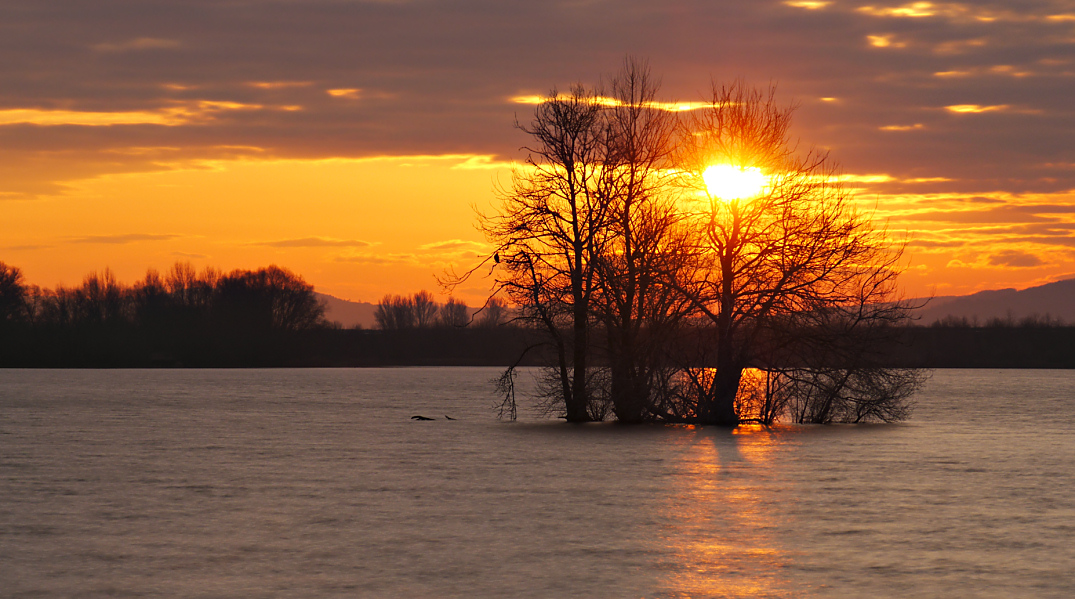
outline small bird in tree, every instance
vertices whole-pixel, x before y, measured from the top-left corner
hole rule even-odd
[[[501,260],[498,252],[494,252],[494,256],[493,256],[495,264],[499,264]]]

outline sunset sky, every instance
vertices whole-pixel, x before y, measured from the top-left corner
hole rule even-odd
[[[982,289],[1030,286],[1075,276],[1075,0],[969,2],[588,0],[523,2],[499,0],[94,0],[4,0],[0,10],[0,260],[19,267],[33,285],[78,284],[87,272],[110,266],[127,283],[179,260],[226,270],[278,264],[299,272],[320,291],[356,301],[375,301],[387,292],[438,291],[433,276],[452,264],[467,266],[484,247],[472,206],[488,210],[527,138],[512,126],[533,112],[525,98],[613,73],[628,54],[648,59],[668,101],[700,101],[713,80],[777,85],[780,100],[799,105],[793,128],[802,145],[829,149],[876,218],[909,239],[904,287],[909,295],[970,293]],[[459,293],[472,304],[485,291],[480,282]]]

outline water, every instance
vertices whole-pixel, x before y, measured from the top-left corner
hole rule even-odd
[[[531,418],[513,424],[495,420],[488,381],[497,369],[422,368],[355,370],[0,371],[0,597],[1071,597],[1075,592],[1075,371],[937,371],[923,392],[911,421],[897,425],[716,429],[567,424]],[[411,421],[414,413],[439,418],[430,422]]]

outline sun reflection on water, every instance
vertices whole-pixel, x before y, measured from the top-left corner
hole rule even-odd
[[[774,451],[777,445],[776,433],[761,426],[745,425],[732,433],[688,426],[679,442],[683,445],[668,511],[669,519],[665,541],[674,561],[669,567],[667,586],[672,597],[774,597],[790,596],[783,571],[788,561],[787,553],[778,544],[774,531],[782,515],[772,501],[768,500],[765,485],[770,478]]]

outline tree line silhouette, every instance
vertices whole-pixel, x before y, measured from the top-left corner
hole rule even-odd
[[[87,275],[78,287],[57,286],[51,289],[25,285],[19,268],[0,263],[0,324],[7,339],[4,350],[7,363],[74,365],[123,365],[135,361],[143,363],[241,364],[268,359],[278,341],[288,334],[325,326],[324,308],[313,293],[313,287],[296,274],[274,265],[254,270],[236,270],[226,274],[209,267],[198,273],[189,263],[176,263],[164,276],[151,268],[143,279],[131,285],[121,284],[109,269]]]
[[[314,367],[430,365],[447,366],[542,366],[557,358],[538,329],[521,325],[517,311],[495,301],[476,314],[453,298],[438,306],[431,325],[364,330],[339,328],[325,320],[310,286],[295,274],[277,267],[224,274],[210,268],[198,273],[189,264],[176,264],[163,276],[152,271],[134,285],[123,285],[107,270],[87,276],[79,286],[45,289],[25,284],[19,269],[0,262],[0,367],[243,367],[298,366]],[[897,341],[872,350],[873,359],[885,366],[904,368],[956,367],[961,368],[1075,368],[1075,327],[1057,326],[1056,320],[989,321],[987,326],[974,326],[972,321],[896,328]],[[809,419],[844,417],[829,404],[811,412],[793,401],[793,394],[774,386],[791,382],[794,369],[766,378],[762,371],[748,370],[739,400],[755,414],[782,411]],[[699,360],[694,366],[713,368],[716,364],[693,349],[708,344],[714,332],[703,325],[678,329],[675,341],[677,356]],[[600,370],[609,367],[602,348],[596,347],[593,366]],[[401,302],[389,294],[378,305],[388,307]]]
[[[444,304],[437,303],[431,292],[423,290],[408,296],[390,294],[386,295],[378,302],[374,316],[378,328],[387,331],[397,331],[438,326],[459,328],[471,325],[484,328],[495,327],[505,323],[508,318],[508,310],[506,302],[500,298],[491,298],[473,317],[467,304],[450,296]]]
[[[118,281],[110,269],[90,274],[78,285],[47,288],[26,284],[20,269],[0,262],[0,367],[157,367],[372,366],[407,365],[483,365],[503,363],[503,356],[518,353],[525,343],[514,327],[507,326],[510,315],[504,301],[493,300],[476,312],[452,297],[439,304],[428,290],[408,296],[386,295],[379,303],[375,314],[378,330],[344,329],[325,318],[325,307],[301,276],[277,266],[225,273],[211,267],[198,271],[188,263],[177,263],[163,274],[151,268],[141,280],[129,285]]]

